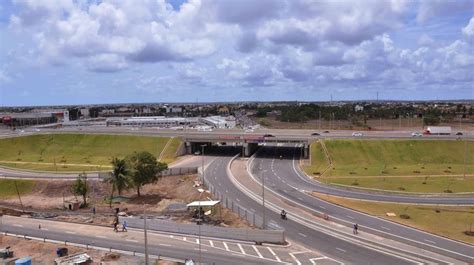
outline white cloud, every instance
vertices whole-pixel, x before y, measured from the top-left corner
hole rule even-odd
[[[470,0],[421,0],[419,6],[417,17],[417,21],[420,23],[424,23],[431,19],[436,17],[447,16],[452,16],[457,13],[468,10],[474,10],[474,1]]]
[[[472,17],[467,25],[463,28],[462,27],[462,32],[464,36],[465,36],[469,39],[474,39],[474,17]]]

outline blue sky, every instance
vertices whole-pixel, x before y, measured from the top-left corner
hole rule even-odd
[[[419,100],[474,98],[473,74],[474,70],[474,0],[423,0],[419,1],[397,0],[329,1],[297,0],[71,0],[9,0],[0,2],[0,106],[144,102],[183,102],[297,100],[313,101],[326,100],[352,100],[374,99],[378,90],[381,99]]]

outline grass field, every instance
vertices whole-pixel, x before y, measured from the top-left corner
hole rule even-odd
[[[15,180],[9,179],[0,179],[0,199],[3,199],[12,197],[17,196],[17,194],[15,184]],[[16,180],[16,183],[21,196],[30,193],[33,189],[37,183],[33,180]]]
[[[464,151],[464,142],[460,141],[438,141],[406,140],[327,140],[324,141],[333,163],[332,168],[326,172],[323,176],[397,176],[453,175],[463,175]],[[321,167],[328,163],[326,158],[320,155],[321,151],[321,144],[312,144],[311,149],[312,158],[311,166],[304,168],[308,174],[313,175],[318,172],[318,166]],[[466,172],[471,175],[474,171],[474,141],[468,141],[467,146],[467,163]]]
[[[50,135],[37,135],[4,139],[0,139],[0,164],[9,167],[25,169],[49,171],[85,171],[110,169],[110,162],[112,157],[124,157],[136,151],[147,151],[158,157],[170,138],[115,135],[60,134],[52,134]],[[163,154],[163,160],[167,162],[171,162],[180,143],[179,139],[173,139]]]
[[[350,208],[389,220],[407,225],[439,235],[473,244],[474,244],[474,236],[465,235],[465,231],[470,231],[471,225],[474,232],[474,206],[434,206],[412,205],[407,205],[387,203],[382,203],[368,202],[329,196],[315,193],[314,195],[325,200]],[[410,219],[403,219],[399,216],[402,214],[408,215]],[[395,217],[388,217],[386,213],[396,213]],[[359,230],[363,232],[363,226]]]

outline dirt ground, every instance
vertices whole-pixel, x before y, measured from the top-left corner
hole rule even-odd
[[[120,200],[115,199],[110,208],[107,199],[110,195],[111,185],[100,181],[89,180],[91,189],[88,199],[89,207],[75,211],[65,211],[63,207],[63,200],[72,200],[76,199],[70,191],[71,181],[64,181],[60,180],[50,181],[42,180],[37,182],[36,186],[31,194],[21,196],[21,200],[26,211],[39,212],[45,216],[54,215],[56,220],[111,225],[113,221],[114,209],[117,208],[131,215],[140,215],[146,207],[147,214],[159,216],[180,222],[192,222],[191,213],[180,211],[173,212],[166,209],[172,204],[186,204],[199,199],[200,194],[195,186],[197,184],[195,174],[185,176],[171,176],[163,177],[156,183],[143,186],[141,190],[141,196],[138,197],[135,190],[127,190],[121,194]],[[220,207],[221,212],[210,219],[222,226],[249,228],[249,224],[227,209]],[[20,210],[21,206],[18,197],[0,200],[0,206]],[[212,194],[205,192],[201,196],[201,200],[212,199]],[[92,214],[92,207],[96,207],[96,215]],[[9,213],[18,216],[21,212]],[[79,202],[83,199],[78,197]]]
[[[9,236],[0,235],[0,249],[9,246],[14,253],[14,258],[25,257],[30,256],[33,260],[33,264],[54,264],[54,259],[57,258],[56,253],[57,248],[62,247],[66,247],[62,244],[44,243],[39,241],[31,240]],[[144,260],[143,258],[120,254],[112,252],[112,253],[96,250],[86,249],[73,246],[66,246],[68,249],[69,255],[81,253],[87,253],[93,259],[93,264],[105,264],[109,265],[130,264],[144,264]],[[160,262],[159,264],[177,264],[168,262],[164,263]]]

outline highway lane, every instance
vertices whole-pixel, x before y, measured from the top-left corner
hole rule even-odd
[[[278,213],[271,211],[267,211],[267,219],[268,223],[276,227],[281,227],[285,229],[288,238],[304,245],[309,248],[314,249],[332,258],[343,262],[347,264],[411,264],[416,263],[397,256],[382,252],[356,244],[349,242],[338,236],[332,235],[303,225],[293,220],[281,220]],[[231,161],[231,157],[222,157],[213,161],[205,170],[205,176],[206,180],[216,187],[230,199],[236,201],[238,200],[241,205],[245,205],[247,211],[251,211],[251,209],[261,209],[261,205],[236,187],[227,176],[227,165]]]
[[[303,178],[295,165],[292,152],[286,155],[285,159],[280,160],[275,148],[262,148],[251,165],[253,174],[257,176],[255,180],[258,181],[262,170],[266,170],[265,177],[266,183],[268,183],[267,188],[291,201],[296,202],[303,207],[311,211],[328,214],[331,219],[348,226],[358,223],[363,230],[410,244],[423,248],[470,262],[474,262],[474,246],[451,240],[431,234],[427,233],[375,217],[332,204],[307,194],[309,184]]]
[[[40,239],[46,238],[50,240],[87,245],[108,249],[125,251],[130,252],[144,253],[143,232],[139,230],[131,229],[126,233],[113,233],[110,228],[99,227],[90,225],[73,224],[69,224],[62,222],[5,216],[0,218],[0,231],[25,236],[34,237]],[[181,260],[190,259],[199,260],[199,251],[198,244],[194,241],[179,240],[177,236],[173,237],[163,234],[159,234],[149,231],[148,236],[148,250],[150,255],[170,257]],[[201,258],[203,263],[216,264],[283,264],[274,260],[264,259],[230,251],[225,251],[205,244],[201,244]],[[41,229],[38,229],[38,223],[41,223]],[[214,244],[218,244],[218,239]]]

